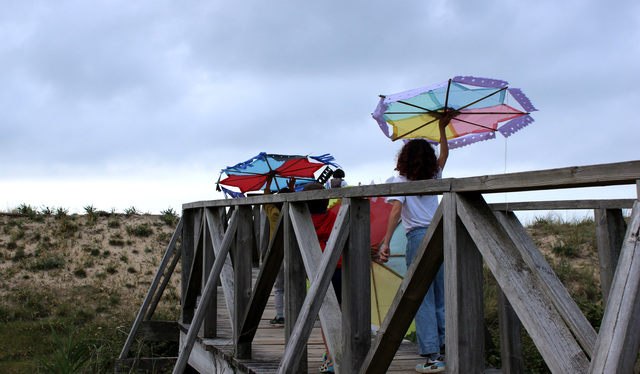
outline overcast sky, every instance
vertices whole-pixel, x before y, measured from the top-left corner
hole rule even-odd
[[[0,0],[0,211],[22,205],[63,207],[82,214],[84,206],[121,211],[130,206],[152,213],[171,207],[179,211],[182,203],[223,197],[214,190],[220,170],[262,152],[318,155],[330,152],[343,167],[349,184],[382,182],[392,175],[399,144],[386,139],[371,116],[380,94],[390,94],[447,80],[459,74],[502,79],[523,90],[538,109],[534,123],[506,140],[499,135],[495,140],[452,150],[443,177],[462,177],[636,160],[640,159],[638,110],[640,106],[640,3],[635,0],[608,2],[591,0],[397,1],[235,1],[165,0],[22,1]],[[598,197],[634,197],[635,188],[619,188]],[[536,199],[564,198],[562,192],[548,192]]]

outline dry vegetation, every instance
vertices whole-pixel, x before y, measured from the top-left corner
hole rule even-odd
[[[84,366],[84,372],[113,372],[113,361],[118,355],[168,244],[178,218],[171,209],[162,215],[142,215],[130,209],[127,214],[113,214],[97,211],[91,206],[85,207],[86,215],[69,215],[62,209],[36,211],[28,206],[23,205],[11,213],[0,214],[0,362],[0,373],[48,372],[47,363],[53,362],[60,349],[55,340],[82,342],[91,356]],[[530,234],[594,327],[598,329],[602,312],[594,222],[590,219],[568,222],[548,217],[538,219],[528,227]],[[166,291],[154,319],[177,320],[179,313],[179,277],[174,274],[172,283]],[[485,278],[486,321],[497,345],[497,314],[494,281],[488,271]],[[142,356],[175,354],[176,346],[168,344],[139,343],[132,348],[132,354]],[[548,370],[531,342],[525,337],[527,372],[544,374]],[[498,346],[487,351],[487,365],[500,367],[499,350]]]
[[[130,214],[108,214],[86,206],[84,215],[68,215],[65,210],[38,212],[24,205],[11,213],[0,214],[0,346],[0,373],[47,372],[45,363],[53,361],[57,349],[56,336],[64,343],[72,338],[89,347],[91,358],[85,365],[88,372],[113,372],[113,359],[117,357],[164,254],[177,222],[176,214],[171,209],[162,215],[143,215],[130,210]],[[179,276],[174,275],[156,312],[157,319],[176,319],[179,314]],[[149,350],[170,350],[175,348],[140,344],[133,348],[132,353],[144,354]]]

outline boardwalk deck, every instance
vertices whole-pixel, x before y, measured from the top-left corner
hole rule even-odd
[[[254,374],[265,374],[276,373],[281,359],[284,353],[284,328],[270,326],[269,322],[275,314],[273,294],[270,298],[259,325],[258,330],[252,344],[252,360],[240,360],[233,357],[233,337],[228,312],[224,306],[225,301],[221,287],[218,287],[218,337],[213,339],[205,339],[198,337],[189,363],[200,372],[213,372],[213,368],[207,365],[216,365],[216,362],[233,367],[238,372]],[[387,374],[415,372],[414,367],[418,364],[423,363],[424,359],[419,357],[417,344],[405,340],[396,354]],[[325,351],[320,330],[320,323],[316,320],[311,337],[308,343],[308,363],[309,373],[317,373],[317,369],[322,363],[322,355]],[[181,325],[181,339],[185,339],[189,325]],[[217,367],[216,372],[225,372]],[[208,359],[204,359],[206,355],[210,355]],[[234,372],[230,367],[228,372]]]
[[[403,342],[403,336],[444,257],[448,286],[444,289],[447,306],[447,370],[452,373],[496,372],[484,369],[484,335],[482,327],[482,289],[477,286],[483,261],[492,273],[508,303],[501,303],[512,314],[511,323],[501,323],[503,363],[510,359],[505,368],[511,372],[523,372],[521,345],[519,335],[508,330],[524,327],[553,373],[631,373],[640,345],[640,326],[634,316],[640,315],[640,273],[631,261],[639,259],[640,207],[637,196],[626,200],[511,203],[492,209],[483,198],[484,193],[531,191],[634,184],[640,194],[640,160],[618,163],[456,179],[429,180],[277,195],[255,196],[240,199],[205,201],[183,204],[183,215],[169,247],[119,359],[124,360],[145,316],[150,320],[154,307],[149,303],[180,234],[182,241],[175,254],[182,260],[181,321],[202,327],[200,335],[216,339],[198,339],[198,329],[182,324],[180,352],[173,373],[182,374],[188,362],[202,373],[297,373],[296,364],[308,352],[308,364],[299,371],[316,372],[324,350],[317,320],[319,314],[332,352],[339,358],[340,372],[367,374],[413,372],[414,366],[422,361],[414,344]],[[549,209],[595,209],[599,252],[602,271],[602,284],[611,285],[600,332],[594,344],[594,330],[570,297],[511,211],[517,209],[539,209],[545,206]],[[417,195],[443,195],[443,199],[398,292],[377,337],[369,347],[369,280],[365,277],[372,247],[369,238],[370,210],[365,197]],[[274,236],[265,251],[261,279],[251,287],[251,255],[259,249],[253,229],[258,205],[284,203]],[[324,252],[320,250],[306,201],[342,197],[341,209]],[[268,295],[284,257],[287,314],[297,319],[296,327],[274,328],[267,325],[273,314],[273,300]],[[341,313],[329,281],[339,256],[343,256],[343,300]],[[628,223],[622,218],[622,210],[634,205]],[[304,277],[312,280],[305,298]],[[196,312],[198,294],[204,304]],[[291,335],[285,350],[285,331]],[[472,306],[459,304],[473,299]],[[218,278],[224,287],[216,288]]]

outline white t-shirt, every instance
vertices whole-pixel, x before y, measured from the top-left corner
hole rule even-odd
[[[434,214],[439,204],[437,195],[421,195],[419,196],[403,196],[387,197],[385,201],[390,202],[396,200],[402,203],[401,217],[404,228],[407,233],[415,228],[422,227],[426,227],[430,224]],[[397,183],[410,182],[407,178],[403,176],[396,176],[391,183]],[[438,179],[441,178],[442,170],[440,170],[437,176]]]

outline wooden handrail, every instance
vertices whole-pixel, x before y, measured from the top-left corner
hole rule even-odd
[[[323,190],[307,191],[290,194],[255,196],[243,198],[200,201],[183,204],[183,209],[190,209],[206,207],[263,204],[268,203],[302,201],[317,199],[357,197],[382,197],[386,196],[442,194],[448,192],[466,192],[489,193],[515,192],[586,187],[591,187],[636,184],[640,177],[640,161],[630,161],[626,162],[573,167],[504,174],[479,176],[464,178],[453,178],[416,181],[408,183],[396,183]]]

